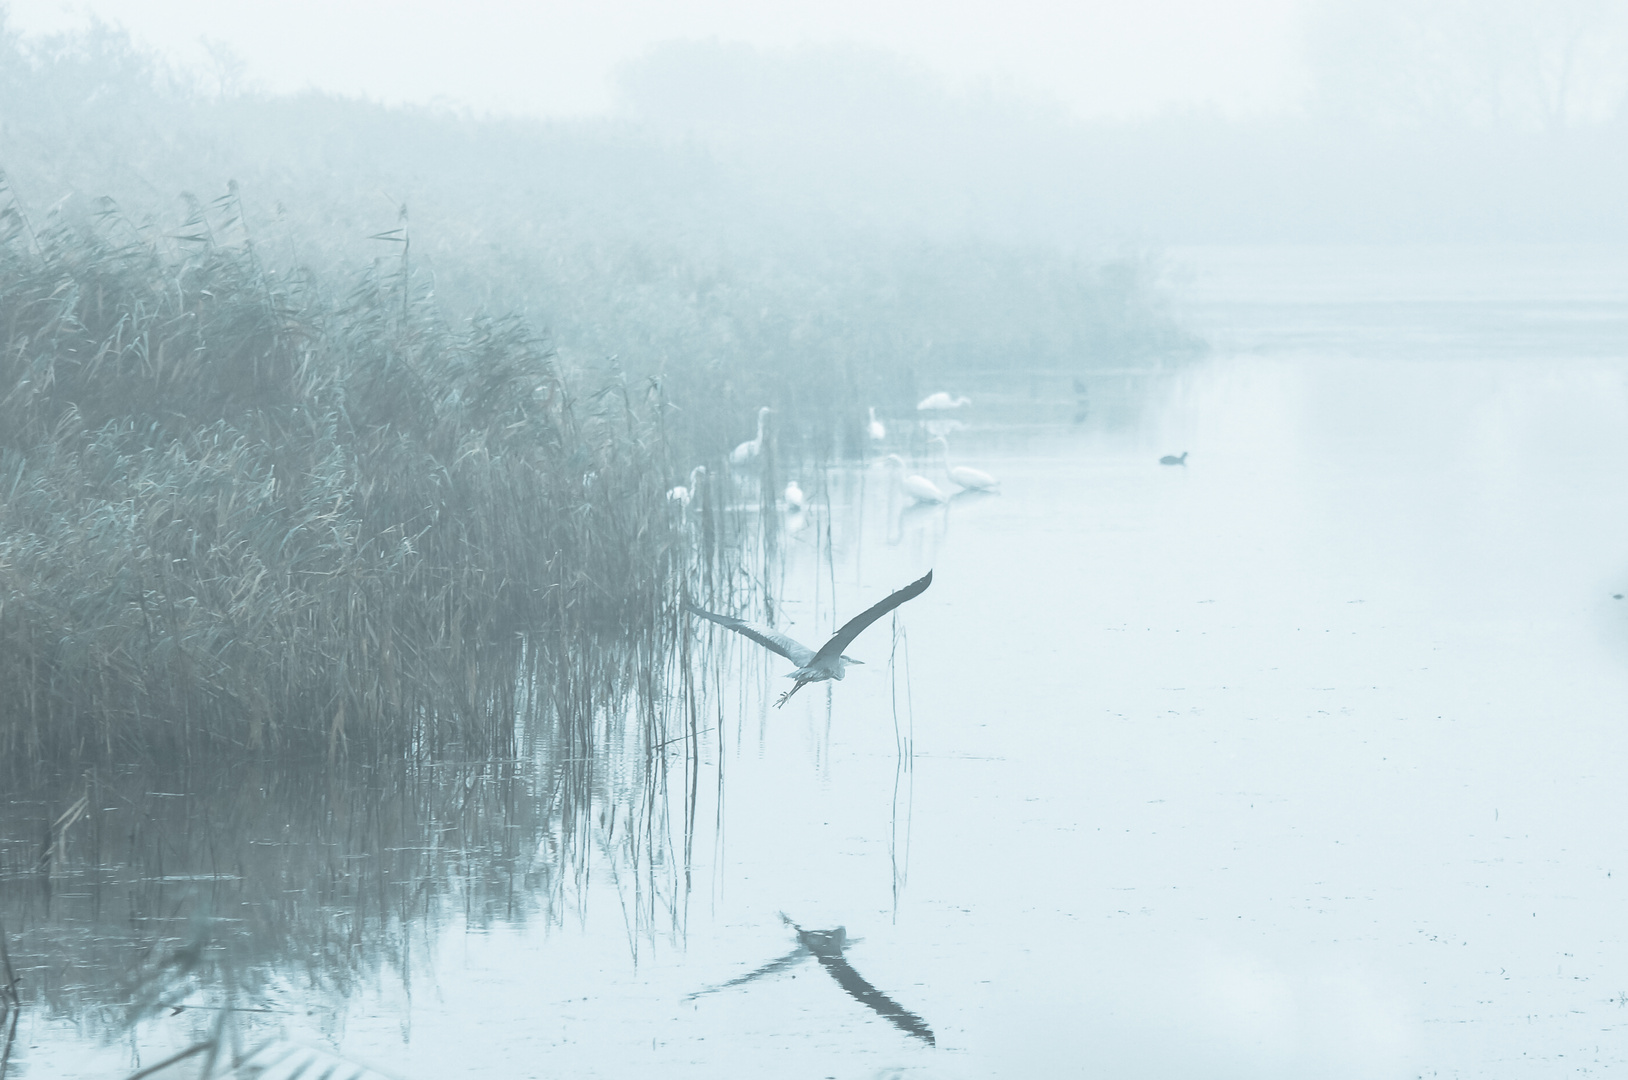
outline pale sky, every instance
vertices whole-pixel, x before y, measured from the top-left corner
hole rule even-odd
[[[712,38],[768,46],[845,41],[895,51],[961,85],[982,86],[1058,101],[1084,116],[1139,116],[1174,108],[1210,108],[1235,116],[1291,108],[1300,88],[1300,15],[1311,0],[803,0],[552,0],[529,4],[484,0],[453,3],[419,0],[282,0],[272,3],[207,0],[10,0],[12,28],[27,34],[80,25],[91,15],[125,26],[138,40],[190,65],[203,62],[202,38],[225,43],[246,63],[249,81],[273,92],[313,87],[390,102],[442,100],[479,109],[562,117],[603,113],[613,108],[615,70],[661,41]]]

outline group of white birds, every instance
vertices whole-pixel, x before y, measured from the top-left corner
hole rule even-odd
[[[898,453],[889,453],[883,460],[905,494],[918,504],[942,504],[961,491],[993,492],[999,489],[999,481],[988,473],[975,468],[950,463],[948,441],[942,436],[935,436],[929,443],[954,490],[946,490],[922,474],[906,474],[907,464]],[[767,419],[775,411],[767,405],[758,410],[755,437],[738,445],[728,454],[730,466],[749,465],[761,456],[767,434]],[[940,391],[927,396],[915,407],[924,417],[949,413],[971,404],[970,399]],[[707,471],[705,465],[698,465],[690,473],[688,483],[672,487],[667,498],[686,507],[698,490],[698,486]],[[790,480],[784,489],[783,502],[788,512],[797,513],[806,507],[807,497],[797,480]],[[867,437],[879,444],[887,439],[886,425],[876,417],[875,406],[868,408]]]
[[[928,444],[937,453],[937,459],[954,490],[946,490],[925,475],[917,474],[906,475],[907,463],[898,453],[889,453],[883,461],[897,480],[902,491],[916,503],[929,505],[946,503],[955,494],[968,491],[991,492],[998,490],[1000,482],[987,472],[967,466],[950,463],[947,438],[937,434]],[[956,411],[971,404],[970,399],[941,391],[929,395],[916,405],[917,412],[925,417],[939,416]],[[870,436],[878,441],[885,436],[885,431],[875,419],[873,409]]]

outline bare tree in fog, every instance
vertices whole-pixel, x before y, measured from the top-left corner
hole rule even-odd
[[[1628,1],[1610,0],[1331,0],[1312,20],[1308,46],[1317,85],[1317,105],[1336,115],[1387,125],[1552,131],[1621,119],[1628,94]]]

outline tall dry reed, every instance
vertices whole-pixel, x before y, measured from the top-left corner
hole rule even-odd
[[[660,399],[652,385],[623,384],[583,397],[540,338],[516,320],[486,319],[448,326],[410,272],[406,227],[396,235],[400,256],[383,260],[346,293],[307,275],[280,276],[265,269],[243,227],[235,194],[195,210],[186,227],[166,238],[129,226],[111,206],[91,229],[56,223],[37,231],[15,206],[5,213],[0,268],[0,758],[9,763],[173,760],[228,753],[509,753],[520,724],[583,717],[580,700],[627,689],[637,660],[661,651],[653,638],[677,632],[674,567],[685,541],[664,494],[669,473]]]

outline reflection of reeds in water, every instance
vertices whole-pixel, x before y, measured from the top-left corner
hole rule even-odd
[[[615,877],[642,934],[672,923],[682,869],[665,849],[666,809],[650,795],[642,739],[618,737],[610,717],[600,717],[600,738],[587,759],[566,758],[566,746],[553,745],[520,759],[304,770],[272,766],[189,774],[186,795],[172,774],[132,769],[87,776],[84,791],[94,809],[57,839],[60,853],[47,871],[26,826],[45,822],[54,785],[14,792],[4,813],[14,832],[0,841],[0,923],[10,932],[10,954],[32,1002],[111,1034],[133,1019],[185,1006],[177,1024],[193,1023],[200,1038],[221,1006],[247,1011],[322,1010],[347,998],[362,979],[390,970],[410,983],[417,955],[432,947],[438,928],[457,922],[476,928],[560,919],[584,901],[590,866]]]
[[[913,721],[913,700],[910,692],[908,640],[896,611],[892,620],[892,644],[888,660],[891,706],[896,744],[895,772],[891,803],[891,813],[888,846],[891,871],[891,893],[894,919],[897,919],[901,889],[907,884],[913,820],[914,748]],[[902,727],[899,713],[900,645],[903,649],[905,700],[905,718]]]
[[[690,837],[703,728],[680,603],[687,588],[741,596],[756,587],[734,556],[748,527],[714,480],[686,513],[663,498],[670,467],[660,390],[619,380],[597,395],[579,396],[544,344],[518,323],[489,319],[459,330],[440,321],[409,273],[406,226],[389,235],[399,254],[344,295],[263,269],[230,198],[196,211],[176,250],[108,213],[96,229],[24,228],[15,212],[0,218],[0,437],[0,775],[0,916],[33,1001],[90,1019],[209,997],[220,1008],[295,979],[341,996],[366,971],[393,966],[408,975],[415,934],[452,914],[477,922],[553,916],[579,897],[595,859],[628,890],[637,927],[670,918],[680,900],[669,836]],[[669,762],[683,759],[688,799],[676,828],[668,819]]]
[[[0,1078],[4,1077],[8,1070],[20,1015],[21,1002],[17,989],[19,980],[12,965],[5,924],[0,921]]]

